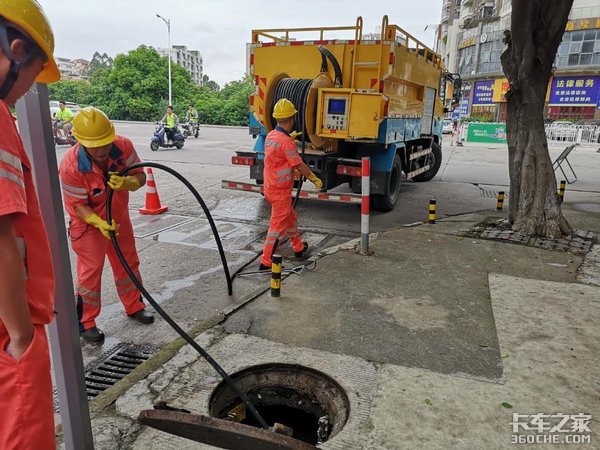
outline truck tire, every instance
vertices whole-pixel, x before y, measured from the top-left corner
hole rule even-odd
[[[384,194],[373,194],[371,197],[374,211],[388,212],[394,209],[398,196],[400,188],[402,171],[400,158],[396,153],[393,164],[392,170],[387,178],[387,181]]]
[[[432,153],[423,157],[425,158],[430,157],[430,162],[432,166],[429,170],[412,178],[413,181],[418,182],[425,182],[429,181],[435,177],[438,172],[441,165],[442,159],[442,155],[441,148],[438,143],[432,142]],[[432,157],[434,161],[431,161]]]

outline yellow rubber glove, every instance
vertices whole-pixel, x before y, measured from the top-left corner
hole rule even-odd
[[[115,231],[118,236],[117,224],[113,218],[111,226],[103,219],[93,212],[92,214],[84,219],[86,223],[98,229],[102,234],[102,235],[108,239],[110,239],[109,231]]]
[[[290,137],[292,137],[292,139],[296,139],[303,134],[302,133],[301,131],[293,131],[290,133]]]
[[[322,180],[317,177],[314,173],[310,173],[312,174],[308,177],[308,180],[312,182],[318,190],[321,190],[323,188],[323,184]]]
[[[108,186],[113,190],[117,191],[125,189],[129,191],[134,191],[138,190],[141,186],[140,182],[137,177],[133,176],[120,176],[114,172],[109,172],[110,178],[108,182]]]

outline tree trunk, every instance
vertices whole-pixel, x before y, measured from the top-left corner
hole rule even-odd
[[[510,85],[507,95],[507,138],[509,153],[510,192],[509,215],[513,230],[535,235],[556,238],[571,232],[570,226],[563,216],[557,190],[556,178],[552,166],[544,127],[543,116],[545,99],[557,49],[561,41],[573,0],[512,0],[511,32],[505,31],[505,41],[507,47],[501,56],[501,63]]]

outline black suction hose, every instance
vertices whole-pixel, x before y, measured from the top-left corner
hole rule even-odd
[[[264,429],[271,429],[250,401],[246,394],[242,392],[232,379],[218,363],[190,336],[162,309],[145,288],[129,266],[120,248],[115,232],[111,230],[110,235],[112,244],[121,263],[132,281],[148,301],[163,319],[189,344],[218,372],[233,391],[242,401],[250,412]],[[176,177],[190,190],[201,206],[208,219],[218,246],[226,275],[230,296],[232,292],[231,279],[221,242],[216,228],[209,211],[200,195],[187,179],[173,169],[158,163],[148,162],[141,162],[132,165],[119,172],[119,176],[124,176],[132,170],[137,168],[150,167],[166,171]],[[109,188],[107,198],[107,222],[112,224],[112,206],[113,190]]]
[[[339,64],[337,60],[333,54],[329,50],[322,46],[319,46],[318,49],[322,55],[326,56],[332,64],[334,70],[335,78],[334,83],[336,87],[341,87],[343,81],[342,76],[342,72]]]

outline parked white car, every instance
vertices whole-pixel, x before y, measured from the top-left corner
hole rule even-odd
[[[442,133],[445,134],[449,134],[453,132],[454,131],[454,127],[452,119],[447,118],[443,120],[443,124]]]

